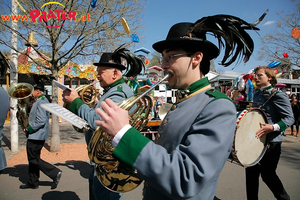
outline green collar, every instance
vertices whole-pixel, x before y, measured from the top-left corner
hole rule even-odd
[[[262,93],[263,92],[267,91],[274,88],[273,87],[272,85],[271,85],[269,85],[260,89]]]
[[[105,87],[104,88],[104,92],[106,92],[111,88],[115,86],[120,84],[125,83],[125,81],[123,77],[120,78],[120,79],[109,85]]]
[[[200,79],[197,81],[193,83],[184,90],[178,90],[177,93],[177,102],[180,102],[186,99],[192,97],[190,96],[194,96],[194,93],[199,93],[203,91],[203,89],[207,89],[211,87],[210,85],[207,77],[203,77],[205,78]]]
[[[38,99],[40,99],[44,100],[45,96],[46,95],[42,94],[38,96]]]

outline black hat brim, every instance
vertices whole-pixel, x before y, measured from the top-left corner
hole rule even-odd
[[[34,85],[34,90],[39,90],[43,92],[44,92],[45,88],[42,86],[38,85]]]
[[[219,54],[219,49],[212,43],[206,40],[201,39],[197,38],[179,38],[175,39],[170,39],[157,42],[152,45],[153,49],[154,49],[161,54],[163,50],[169,49],[182,48],[185,50],[189,50],[193,52],[197,51],[201,51],[205,56],[206,58],[210,60],[216,58]]]
[[[93,65],[98,66],[102,66],[116,68],[122,71],[123,70],[127,69],[126,68],[125,66],[120,64],[108,62],[100,62],[98,63],[93,63]]]

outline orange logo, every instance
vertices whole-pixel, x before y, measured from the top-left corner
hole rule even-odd
[[[74,21],[91,21],[89,12],[87,15],[81,15],[80,18],[76,19],[77,15],[78,14],[74,11],[68,10],[70,11],[64,10],[62,10],[66,7],[62,4],[57,2],[49,2],[44,4],[41,8],[50,4],[56,4],[61,6],[64,8],[61,10],[49,10],[48,12],[37,10],[35,10],[29,11],[29,15],[1,15],[3,21],[9,21],[10,19],[13,21],[17,21],[20,19],[23,21],[31,21],[35,23],[38,22],[44,22],[43,25],[50,28],[57,28],[62,26],[65,22],[65,20]],[[63,22],[59,25],[55,26],[50,26],[45,23],[46,22],[50,20],[54,20],[61,21]],[[25,9],[23,12],[25,11],[26,13]]]

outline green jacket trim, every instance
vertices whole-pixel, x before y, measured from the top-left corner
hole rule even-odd
[[[113,152],[113,156],[115,157],[122,162],[129,166],[133,166],[137,158],[142,150],[149,141],[151,140],[144,136],[138,131],[134,128],[130,128],[123,136]]]
[[[279,125],[281,132],[286,130],[287,127],[285,123],[281,121],[280,120],[277,124]]]
[[[178,90],[176,94],[176,102],[178,103],[186,100],[212,87],[210,85],[207,77],[203,77],[205,78],[200,79],[193,83],[188,87],[184,90]]]
[[[78,113],[79,108],[84,104],[85,104],[79,97],[75,99],[74,99],[70,105],[69,104],[68,110],[69,110],[75,114],[77,115]]]
[[[109,85],[105,87],[104,86],[104,90],[108,90],[108,89],[113,87],[119,84],[125,83],[125,80],[122,76],[120,79]]]
[[[119,92],[123,92],[123,89],[121,85],[120,84],[117,88],[118,93]]]
[[[211,102],[217,100],[218,99],[227,99],[229,100],[235,105],[234,101],[228,97],[228,96],[221,92],[217,90],[213,89],[209,90],[207,90],[206,93],[214,97],[215,98],[211,101],[210,100],[210,104]]]
[[[30,134],[34,132],[35,132],[30,125],[29,127],[28,125],[27,129]]]
[[[40,99],[44,100],[45,98],[45,96],[46,95],[42,94],[38,96],[38,99]]]
[[[203,77],[205,78],[200,79],[197,81],[193,83],[184,90],[180,90],[183,91],[190,90],[190,94],[191,94],[208,85],[209,85],[209,82],[207,77]]]

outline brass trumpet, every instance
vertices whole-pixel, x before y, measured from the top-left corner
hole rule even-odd
[[[127,192],[132,190],[136,188],[143,180],[139,178],[135,172],[123,165],[111,155],[114,150],[114,148],[111,143],[113,138],[105,132],[104,133],[99,126],[94,133],[89,143],[87,148],[89,157],[95,164],[95,169],[97,176],[99,180],[107,189],[117,192]],[[151,111],[152,107],[152,99],[147,94],[163,81],[168,78],[169,75],[166,76],[145,92],[141,94],[137,94],[131,97],[130,97],[119,103],[119,107],[123,109],[128,110],[130,115],[130,125],[140,131],[147,125],[148,121],[148,116]],[[145,116],[141,118],[141,114],[145,112]]]

